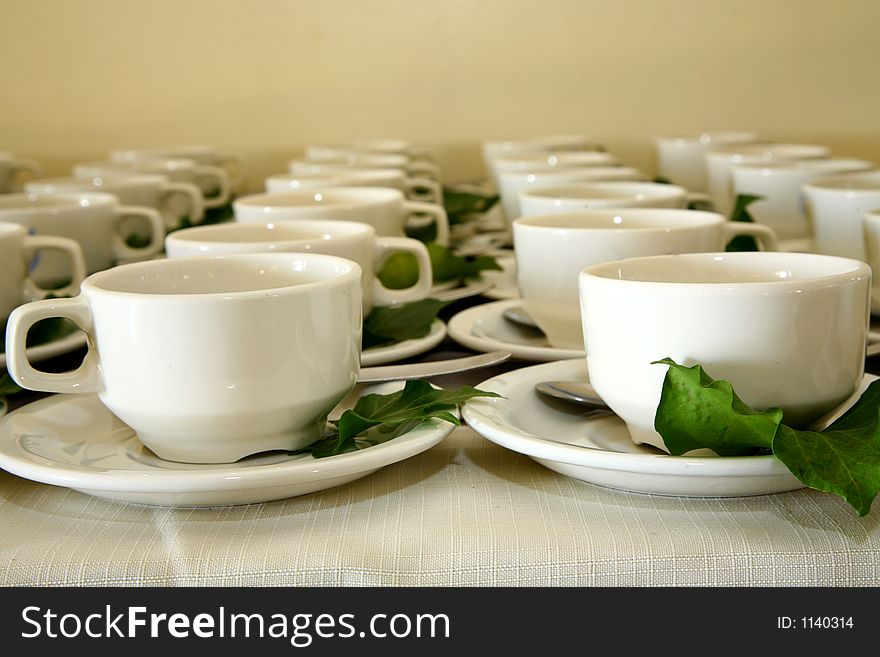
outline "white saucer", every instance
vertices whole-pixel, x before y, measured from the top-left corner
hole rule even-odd
[[[570,350],[551,347],[542,332],[512,322],[504,318],[502,313],[506,308],[519,306],[521,302],[517,300],[502,300],[475,306],[458,313],[449,320],[448,327],[449,336],[461,345],[477,351],[484,352],[499,350],[509,351],[514,359],[543,362],[585,357],[583,350]]]
[[[67,353],[83,347],[87,344],[87,335],[81,331],[77,330],[56,340],[51,341],[40,345],[26,348],[26,353],[30,362],[37,362]],[[6,368],[6,356],[3,352],[0,356],[0,369]]]
[[[141,504],[171,506],[212,506],[257,503],[297,496],[337,486],[367,475],[384,466],[406,459],[430,448],[451,432],[454,426],[442,420],[432,420],[401,436],[385,443],[354,452],[320,459],[304,454],[292,455],[278,451],[250,457],[234,464],[198,465],[171,462],[160,459],[142,445],[132,430],[107,410],[95,395],[55,395],[20,408],[0,420],[0,467],[16,475],[39,482],[66,487],[96,496]],[[336,408],[337,415],[362,395],[372,392],[387,393],[403,387],[401,381],[358,390]]]
[[[535,383],[550,380],[587,380],[586,361],[579,359],[537,365],[505,373],[478,384],[478,388],[500,394],[505,398],[475,399],[466,403],[462,415],[469,425],[486,438],[502,446],[530,457],[552,470],[571,477],[602,486],[649,494],[694,497],[727,497],[771,494],[805,487],[774,456],[734,457],[703,457],[671,456],[651,447],[633,444],[623,421],[616,416],[585,417],[586,411],[566,402],[548,400],[534,391]],[[876,377],[867,376],[863,388]]]
[[[496,256],[496,260],[502,268],[502,271],[495,271],[489,270],[481,272],[482,279],[493,284],[492,289],[486,292],[485,296],[497,300],[519,299],[520,295],[517,282],[516,265],[515,256]]]
[[[390,363],[426,352],[439,344],[445,338],[447,331],[446,326],[442,320],[435,320],[432,325],[430,333],[422,338],[412,339],[387,346],[372,347],[361,352],[361,365],[367,367]]]

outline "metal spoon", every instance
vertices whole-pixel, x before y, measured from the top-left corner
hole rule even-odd
[[[524,326],[538,330],[540,330],[536,322],[528,313],[525,309],[520,306],[510,306],[502,311],[502,316],[509,321]]]
[[[433,377],[477,369],[501,363],[511,358],[511,353],[504,351],[494,351],[483,354],[453,359],[408,364],[361,368],[357,383],[373,383]]]
[[[607,405],[596,392],[594,388],[588,383],[575,381],[547,381],[535,384],[535,390],[540,393],[554,398],[559,399],[597,410],[607,410],[611,412]]]

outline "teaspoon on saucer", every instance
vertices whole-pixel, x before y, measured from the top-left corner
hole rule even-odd
[[[538,330],[540,330],[536,322],[528,313],[525,309],[520,306],[511,306],[503,310],[502,315],[507,320],[519,325],[524,326]]]

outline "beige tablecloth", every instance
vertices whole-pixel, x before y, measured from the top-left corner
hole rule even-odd
[[[213,509],[153,508],[106,501],[65,489],[34,483],[0,471],[0,583],[7,585],[469,585],[484,586],[535,585],[696,585],[701,586],[880,585],[880,509],[861,519],[838,497],[807,490],[770,496],[733,499],[690,499],[649,496],[604,489],[559,475],[524,457],[488,442],[464,426],[433,449],[344,486],[311,495],[267,504]]]

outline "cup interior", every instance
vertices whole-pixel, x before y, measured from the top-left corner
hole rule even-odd
[[[643,200],[653,198],[676,198],[686,195],[686,189],[675,185],[651,183],[610,182],[585,183],[536,189],[525,192],[524,196],[553,200],[597,200],[602,199]]]
[[[721,215],[711,212],[668,209],[620,209],[583,210],[578,212],[545,214],[519,218],[514,221],[514,226],[520,229],[564,231],[599,230],[659,231],[666,233],[677,230],[686,230],[701,226],[718,225],[725,221]]]
[[[809,186],[815,188],[852,191],[864,191],[873,192],[880,191],[880,170],[861,173],[844,174],[815,179],[810,182]]]
[[[276,194],[254,195],[237,199],[235,203],[240,206],[269,208],[276,207],[348,207],[379,204],[402,200],[404,195],[396,189],[374,187],[329,187],[320,189],[298,190]]]
[[[584,270],[585,274],[603,278],[646,283],[708,284],[725,286],[747,284],[781,284],[795,289],[802,284],[819,282],[826,284],[843,283],[870,274],[869,266],[860,261],[830,256],[799,253],[744,252],[736,253],[694,254],[642,257],[601,264]]]
[[[235,255],[212,258],[192,258],[160,260],[124,265],[92,275],[84,281],[83,288],[105,293],[159,296],[200,295],[222,297],[226,295],[248,293],[263,295],[268,291],[315,285],[330,281],[360,279],[360,267],[353,262],[337,257],[312,254],[279,254]]]
[[[283,221],[265,224],[251,223],[229,223],[189,228],[172,233],[167,239],[180,242],[195,243],[256,244],[277,244],[295,242],[327,241],[343,237],[351,237],[374,234],[375,230],[369,225],[356,222],[313,220]]]

